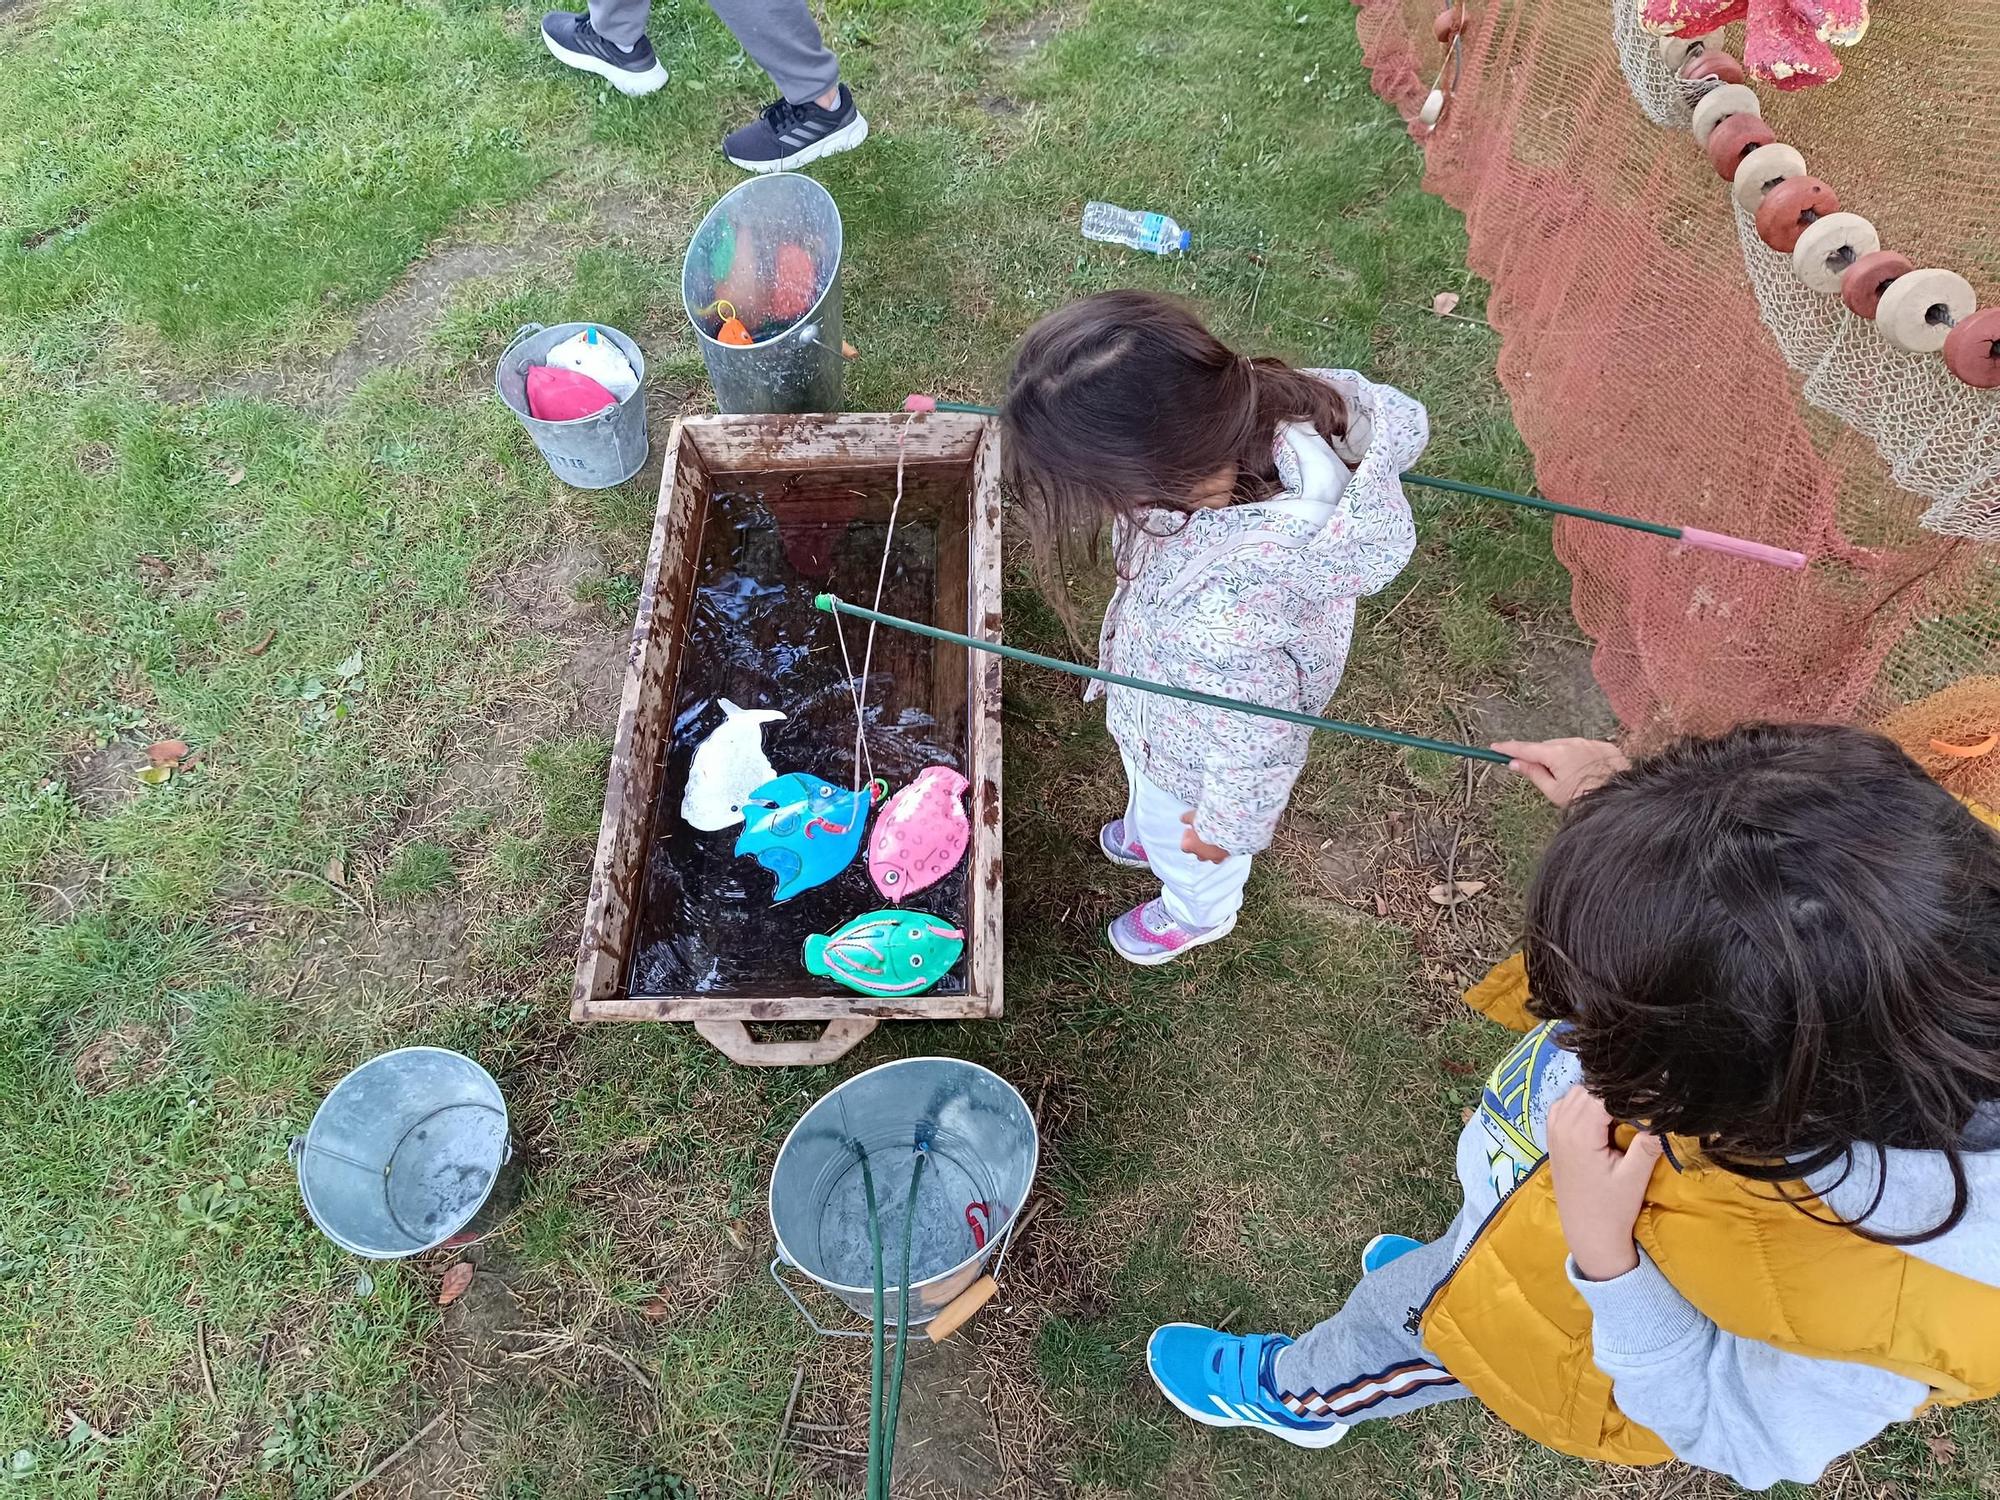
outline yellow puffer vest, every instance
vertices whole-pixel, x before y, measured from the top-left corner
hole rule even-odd
[[[1851,1361],[1892,1371],[1929,1386],[1935,1402],[1953,1404],[2000,1395],[2000,1289],[1933,1267],[1916,1256],[1809,1217],[1769,1188],[1702,1163],[1689,1143],[1676,1139],[1653,1175],[1634,1235],[1680,1294],[1726,1332],[1813,1357]],[[1546,1163],[1528,1174],[1481,1229],[1461,1261],[1423,1309],[1424,1343],[1469,1390],[1513,1428],[1546,1445],[1575,1456],[1626,1464],[1660,1464],[1673,1456],[1656,1435],[1624,1417],[1592,1355],[1589,1309],[1565,1276],[1566,1248]],[[1465,995],[1467,1003],[1502,1024],[1524,1032],[1532,1026],[1524,961],[1516,954]],[[2000,817],[1972,804],[1973,813],[2000,832]]]

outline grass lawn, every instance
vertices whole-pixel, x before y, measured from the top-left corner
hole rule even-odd
[[[1547,817],[1519,788],[1431,757],[1322,742],[1235,942],[1163,971],[1131,971],[1103,950],[1100,929],[1139,889],[1091,851],[1114,796],[1115,754],[1065,681],[1008,671],[1008,1019],[975,1027],[887,1027],[836,1071],[740,1072],[683,1027],[574,1028],[565,1003],[622,659],[658,472],[595,495],[557,485],[490,393],[492,364],[517,324],[589,316],[631,331],[648,351],[655,438],[707,393],[677,302],[679,252],[702,209],[736,178],[713,147],[768,86],[697,0],[659,0],[651,30],[675,78],[640,102],[558,70],[535,37],[536,8],[487,0],[0,0],[0,1423],[0,1486],[44,1496],[338,1496],[393,1454],[367,1493],[603,1498],[657,1464],[717,1499],[856,1493],[866,1351],[809,1338],[767,1280],[763,1182],[781,1134],[839,1075],[899,1053],[954,1052],[998,1067],[1042,1110],[1047,1206],[1011,1263],[1005,1304],[912,1368],[901,1488],[912,1495],[1257,1497],[1726,1494],[1686,1471],[1635,1477],[1550,1458],[1468,1406],[1361,1429],[1331,1456],[1193,1429],[1156,1399],[1138,1358],[1147,1331],[1174,1316],[1299,1330],[1337,1307],[1370,1233],[1439,1231],[1454,1207],[1450,1144],[1500,1034],[1457,1007],[1455,990],[1501,952]],[[1315,363],[1356,365],[1422,395],[1435,416],[1430,471],[1521,487],[1532,473],[1501,399],[1456,216],[1420,191],[1421,158],[1368,88],[1342,0],[828,1],[829,31],[877,132],[864,150],[818,169],[847,218],[851,406],[889,410],[911,389],[989,395],[1024,325],[1074,294],[1131,283],[1187,294],[1234,340]],[[1340,713],[1444,736],[1606,728],[1539,519],[1426,495],[1419,561],[1363,613]],[[503,1082],[523,1162],[518,1202],[463,1301],[435,1306],[447,1255],[373,1267],[367,1278],[305,1222],[284,1149],[334,1078],[377,1050],[414,1041],[467,1050]],[[1961,1413],[1899,1429],[1827,1481],[1841,1495],[1993,1496],[2000,1442],[1990,1415]],[[1196,253],[1164,264],[1083,243],[1075,222],[1087,196],[1167,209],[1195,228]],[[1054,619],[1013,568],[1009,636],[1060,650]],[[164,785],[141,781],[149,744],[174,738],[194,753]],[[1424,895],[1449,872],[1490,889],[1451,913]],[[802,1442],[773,1447],[796,1372]]]

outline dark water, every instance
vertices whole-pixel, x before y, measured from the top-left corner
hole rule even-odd
[[[721,494],[711,497],[675,694],[672,728],[651,818],[628,989],[634,999],[699,993],[763,995],[848,994],[834,981],[805,972],[803,939],[890,904],[874,889],[860,855],[834,880],[773,905],[774,875],[751,857],[733,854],[741,824],[708,834],[686,827],[678,813],[694,750],[724,719],[716,700],[783,711],[789,718],[764,726],[764,749],[777,775],[803,771],[843,787],[856,785],[854,706],[833,617],[812,608],[814,594],[827,590],[864,605],[872,600],[887,527],[878,520],[846,518],[839,504],[800,507],[811,519],[777,521],[755,495]],[[895,792],[929,764],[964,770],[966,761],[965,652],[901,632],[878,628],[867,691],[868,749],[875,773]],[[940,569],[939,527],[906,505],[897,526],[881,607],[887,612],[928,622],[937,618]],[[908,903],[963,927],[966,908],[964,865]],[[867,626],[843,620],[855,672],[861,671]],[[847,514],[880,515],[880,501],[856,499]],[[962,962],[936,989],[963,992]],[[964,569],[963,557],[947,555],[944,576]]]

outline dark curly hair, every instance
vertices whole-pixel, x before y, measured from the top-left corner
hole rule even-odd
[[[1942,1153],[1956,1187],[1950,1212],[1929,1230],[1881,1241],[1917,1244],[1957,1227],[1969,1206],[1962,1144],[1979,1106],[2000,1098],[2000,841],[1888,739],[1850,728],[1795,725],[1746,727],[1718,737],[1686,739],[1578,800],[1548,851],[1530,893],[1525,951],[1536,1013],[1565,1022],[1587,1083],[1616,1118],[1699,1140],[1712,1161],[1748,1179],[1788,1185],[1841,1162],[1851,1172],[1857,1148],[1905,1148]],[[1876,1172],[1874,1200],[1849,1226],[1861,1231],[1881,1201],[1887,1173]]]

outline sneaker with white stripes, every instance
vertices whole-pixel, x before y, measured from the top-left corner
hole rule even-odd
[[[1275,1356],[1292,1341],[1279,1335],[1235,1336],[1193,1324],[1170,1324],[1156,1330],[1147,1344],[1147,1368],[1161,1391],[1174,1406],[1196,1422],[1217,1428],[1255,1428],[1296,1446],[1319,1449],[1337,1444],[1348,1428],[1336,1421],[1308,1419],[1289,1408],[1275,1388]]]
[[[595,31],[587,14],[558,11],[543,16],[540,30],[550,54],[568,66],[603,78],[622,94],[639,97],[656,91],[668,81],[668,72],[658,59],[648,38],[642,35],[629,49],[617,46]]]
[[[868,122],[860,113],[846,84],[839,84],[835,107],[827,110],[812,99],[797,105],[781,97],[765,109],[756,120],[729,134],[723,144],[724,153],[733,164],[753,173],[785,172],[860,145],[868,135]]]

